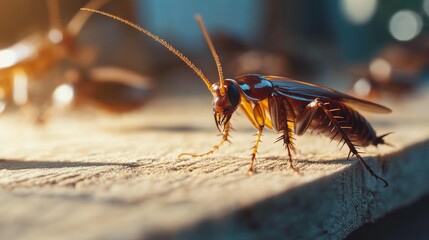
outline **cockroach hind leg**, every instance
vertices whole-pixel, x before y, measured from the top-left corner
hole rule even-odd
[[[377,180],[379,180],[383,182],[385,188],[389,186],[389,185],[388,181],[383,178],[374,172],[371,168],[366,162],[360,155],[358,152],[354,152],[353,154],[359,161],[369,173],[372,176]],[[353,151],[352,148],[351,151]]]
[[[388,187],[389,185],[388,181],[383,178],[379,177],[380,176],[376,176],[375,175],[376,179],[381,180],[384,184],[384,188]]]
[[[354,145],[350,139],[348,134],[346,133],[344,129],[348,129],[348,127],[346,128],[342,127],[341,125],[334,116],[329,110],[326,106],[327,104],[319,100],[321,99],[316,99],[315,101],[318,107],[319,107],[324,111],[326,115],[330,120],[336,129],[341,135],[344,142],[348,145],[349,149],[352,153],[360,162],[365,168],[374,178],[383,182],[385,188],[389,185],[387,181],[375,173],[371,168],[365,161],[357,150],[355,145]],[[386,134],[379,137],[377,137],[378,141],[383,141],[383,137],[384,137],[389,134]]]

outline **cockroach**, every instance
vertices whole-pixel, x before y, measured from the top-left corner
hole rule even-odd
[[[385,188],[389,183],[374,172],[361,156],[357,148],[372,145],[385,144],[384,138],[387,134],[377,136],[371,125],[355,108],[377,113],[390,113],[390,109],[375,103],[355,98],[332,89],[317,85],[278,76],[266,76],[255,74],[242,75],[233,79],[224,79],[222,69],[219,58],[200,16],[196,16],[197,21],[216,63],[219,77],[219,81],[211,84],[207,77],[185,56],[164,40],[153,34],[149,31],[129,21],[109,13],[91,9],[83,8],[81,10],[97,13],[114,19],[132,27],[147,35],[162,45],[188,65],[204,82],[214,98],[212,103],[215,123],[218,129],[223,135],[222,140],[209,151],[201,154],[182,153],[178,156],[202,157],[211,154],[220,148],[228,139],[231,126],[230,119],[239,107],[244,113],[257,131],[256,140],[252,149],[250,165],[248,173],[252,175],[255,171],[255,160],[262,133],[265,127],[280,134],[279,141],[283,142],[288,153],[289,167],[298,173],[298,169],[293,164],[292,154],[295,150],[294,135],[302,135],[309,130],[325,135],[348,146],[350,151],[347,159],[352,155],[356,156],[370,174],[377,179],[383,181]]]
[[[56,91],[61,91],[65,86],[72,90],[72,99],[69,100],[72,105],[93,105],[100,109],[104,110],[111,113],[119,114],[133,111],[139,109],[146,104],[153,92],[152,79],[135,72],[121,68],[115,67],[94,67],[87,69],[69,69],[64,75],[62,80],[63,84],[58,87]],[[62,98],[57,100],[61,102]]]
[[[379,99],[381,96],[394,97],[394,99],[399,99],[416,90],[425,71],[429,66],[429,59],[428,57],[429,49],[427,45],[428,36],[424,36],[414,40],[410,43],[390,44],[379,52],[374,58],[370,60],[366,66],[355,66],[352,70],[352,74],[356,76],[358,80],[355,83],[351,92],[357,96],[367,99]]]
[[[15,103],[18,107],[27,104],[28,81],[36,81],[60,64],[62,60],[76,58],[76,37],[87,20],[90,14],[83,14],[80,12],[74,16],[66,27],[62,26],[60,18],[59,8],[57,0],[47,0],[47,4],[50,18],[50,29],[46,35],[35,34],[7,48],[0,50],[0,74],[2,77],[1,86],[5,96],[4,101]],[[92,0],[86,5],[97,9],[110,0]],[[22,96],[16,96],[18,92]],[[23,99],[18,102],[17,99]]]
[[[150,85],[150,78],[129,70],[116,67],[90,67],[87,54],[84,61],[81,55],[87,53],[77,48],[77,36],[92,13],[79,11],[64,27],[61,22],[58,0],[47,0],[51,24],[51,28],[46,37],[39,41],[33,41],[33,38],[20,42],[9,48],[0,51],[0,58],[5,57],[3,53],[8,53],[20,57],[2,66],[0,60],[0,75],[5,77],[1,82],[0,87],[2,91],[4,105],[12,101],[19,107],[32,103],[27,93],[32,89],[29,85],[49,73],[54,69],[61,66],[64,62],[68,64],[65,72],[76,72],[72,81],[66,77],[74,75],[61,72],[55,75],[54,87],[44,83],[45,87],[49,88],[48,94],[49,98],[44,100],[43,105],[37,107],[37,115],[36,119],[38,123],[44,122],[47,112],[51,109],[52,101],[51,97],[59,96],[65,85],[69,85],[73,99],[68,99],[80,103],[75,105],[90,104],[112,113],[121,113],[136,110],[146,103],[149,97],[149,92],[153,89]],[[92,0],[85,6],[98,9],[111,0]],[[40,98],[41,93],[36,92],[36,96]]]

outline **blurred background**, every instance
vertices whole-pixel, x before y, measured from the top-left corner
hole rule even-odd
[[[283,76],[324,85],[341,90],[362,98],[369,98],[376,101],[409,94],[424,81],[429,60],[427,56],[429,51],[427,31],[429,20],[429,0],[394,0],[390,1],[368,0],[285,1],[281,0],[231,1],[224,0],[205,2],[194,0],[175,1],[171,0],[125,0],[119,1],[95,0],[101,9],[138,23],[168,41],[192,60],[213,82],[217,80],[216,66],[193,17],[198,13],[202,15],[219,54],[227,79],[246,73],[257,73]],[[98,95],[115,94],[117,102],[124,100],[123,107],[133,101],[144,101],[155,90],[158,96],[192,95],[205,94],[210,98],[198,77],[173,55],[143,34],[122,24],[100,16],[92,16],[83,22],[79,30],[70,34],[67,26],[79,12],[79,8],[92,3],[86,0],[66,1],[62,0],[12,1],[0,0],[0,61],[2,109],[14,105],[19,108],[33,101],[44,106],[55,89],[64,82],[85,83],[71,88],[84,104],[97,98],[96,105],[109,110],[109,103]],[[105,75],[109,75],[104,66],[121,76],[123,72],[135,74],[133,85],[120,77],[108,81],[123,85],[121,91],[99,90],[106,85],[92,85],[86,82],[105,82]],[[61,28],[66,51],[53,47],[60,43],[52,40],[52,29]],[[123,100],[123,95],[128,91],[135,92],[139,97]],[[58,93],[70,101],[71,89]],[[33,72],[28,69],[36,69],[43,61],[47,62],[42,69]],[[16,76],[22,79],[23,71],[28,82],[16,80]],[[127,112],[120,107],[112,112]],[[141,106],[135,103],[130,109],[136,109]],[[27,91],[29,96],[17,96]],[[47,48],[55,53],[45,54]],[[43,37],[48,38],[48,43],[43,42]],[[34,35],[42,35],[36,41]],[[78,70],[73,73],[70,69]]]

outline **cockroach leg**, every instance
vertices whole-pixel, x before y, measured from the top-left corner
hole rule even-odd
[[[334,128],[338,131],[342,138],[345,144],[349,147],[350,153],[354,155],[361,163],[370,174],[377,179],[382,181],[384,183],[384,187],[387,187],[389,185],[387,181],[381,177],[376,174],[364,160],[360,155],[352,141],[350,139],[348,135],[345,130],[349,128],[347,126],[343,126],[338,122],[338,118],[332,114],[332,113],[328,107],[329,103],[328,101],[324,101],[318,98],[316,98],[316,99],[308,104],[307,107],[310,107],[315,113],[319,108],[323,110],[323,111],[330,120]],[[297,122],[301,120],[298,116]],[[313,114],[309,114],[313,116],[315,115]]]
[[[295,148],[293,140],[293,132],[291,128],[288,125],[287,121],[284,121],[282,136],[280,136],[276,142],[279,141],[283,140],[284,145],[286,148],[288,152],[289,164],[290,169],[291,169],[296,173],[299,175],[303,175],[299,170],[299,169],[295,167],[293,163],[292,152],[295,152]]]
[[[210,151],[200,154],[183,153],[178,156],[179,159],[182,159],[182,157],[188,156],[192,158],[201,157],[203,157],[211,154],[218,150],[225,142],[229,142],[229,138],[228,140],[229,135],[229,131],[231,127],[231,124],[229,123],[227,124],[226,124],[223,132],[222,139],[219,143],[214,146],[213,147]]]
[[[254,164],[256,159],[256,156],[259,144],[261,141],[262,134],[264,126],[265,125],[260,125],[258,129],[258,130],[255,143],[252,149],[251,159],[250,166],[248,172],[249,175],[253,175],[255,172]]]
[[[290,169],[294,170],[293,171],[299,175],[303,175],[299,170],[299,169],[294,166],[291,152],[293,146],[290,144],[285,144],[288,151],[289,163]]]
[[[299,175],[303,175],[302,174],[299,170],[299,169],[294,166],[292,156],[292,152],[295,152],[295,148],[293,140],[293,131],[290,126],[289,128],[288,121],[287,119],[284,124],[283,131],[283,136],[282,136],[284,144],[285,145],[288,152],[289,162],[290,169],[291,169],[296,173]]]
[[[294,166],[292,156],[292,152],[295,153],[294,138],[293,139],[294,133],[293,128],[295,124],[296,117],[292,107],[287,98],[282,97],[276,95],[269,99],[268,103],[273,129],[277,132],[282,134],[277,141],[283,141],[283,143],[288,152],[289,162],[289,167],[295,172],[300,175],[302,175],[298,169]]]
[[[311,123],[317,111],[317,100],[310,102],[304,109],[297,117],[295,127],[295,133],[299,136],[303,135],[307,130]]]

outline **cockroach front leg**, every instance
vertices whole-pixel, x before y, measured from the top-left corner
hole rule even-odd
[[[222,139],[219,143],[214,146],[213,147],[210,151],[200,154],[183,153],[178,156],[179,159],[186,156],[190,156],[191,158],[202,157],[209,155],[213,153],[219,149],[225,142],[229,142],[229,138],[228,140],[229,135],[229,131],[231,126],[229,122],[228,124],[226,124],[223,132]]]
[[[254,145],[252,149],[251,160],[250,166],[248,172],[249,175],[253,175],[255,172],[254,165],[258,148],[259,144],[261,141],[262,134],[265,124],[266,115],[262,107],[259,103],[254,103],[253,111],[253,115],[256,123],[258,127],[258,131],[256,136],[256,140]]]
[[[252,149],[251,159],[250,166],[248,172],[249,175],[253,175],[255,172],[254,164],[256,159],[256,156],[259,144],[261,141],[262,134],[264,126],[265,125],[260,125],[258,129],[257,135],[256,136],[256,140],[254,145]]]

